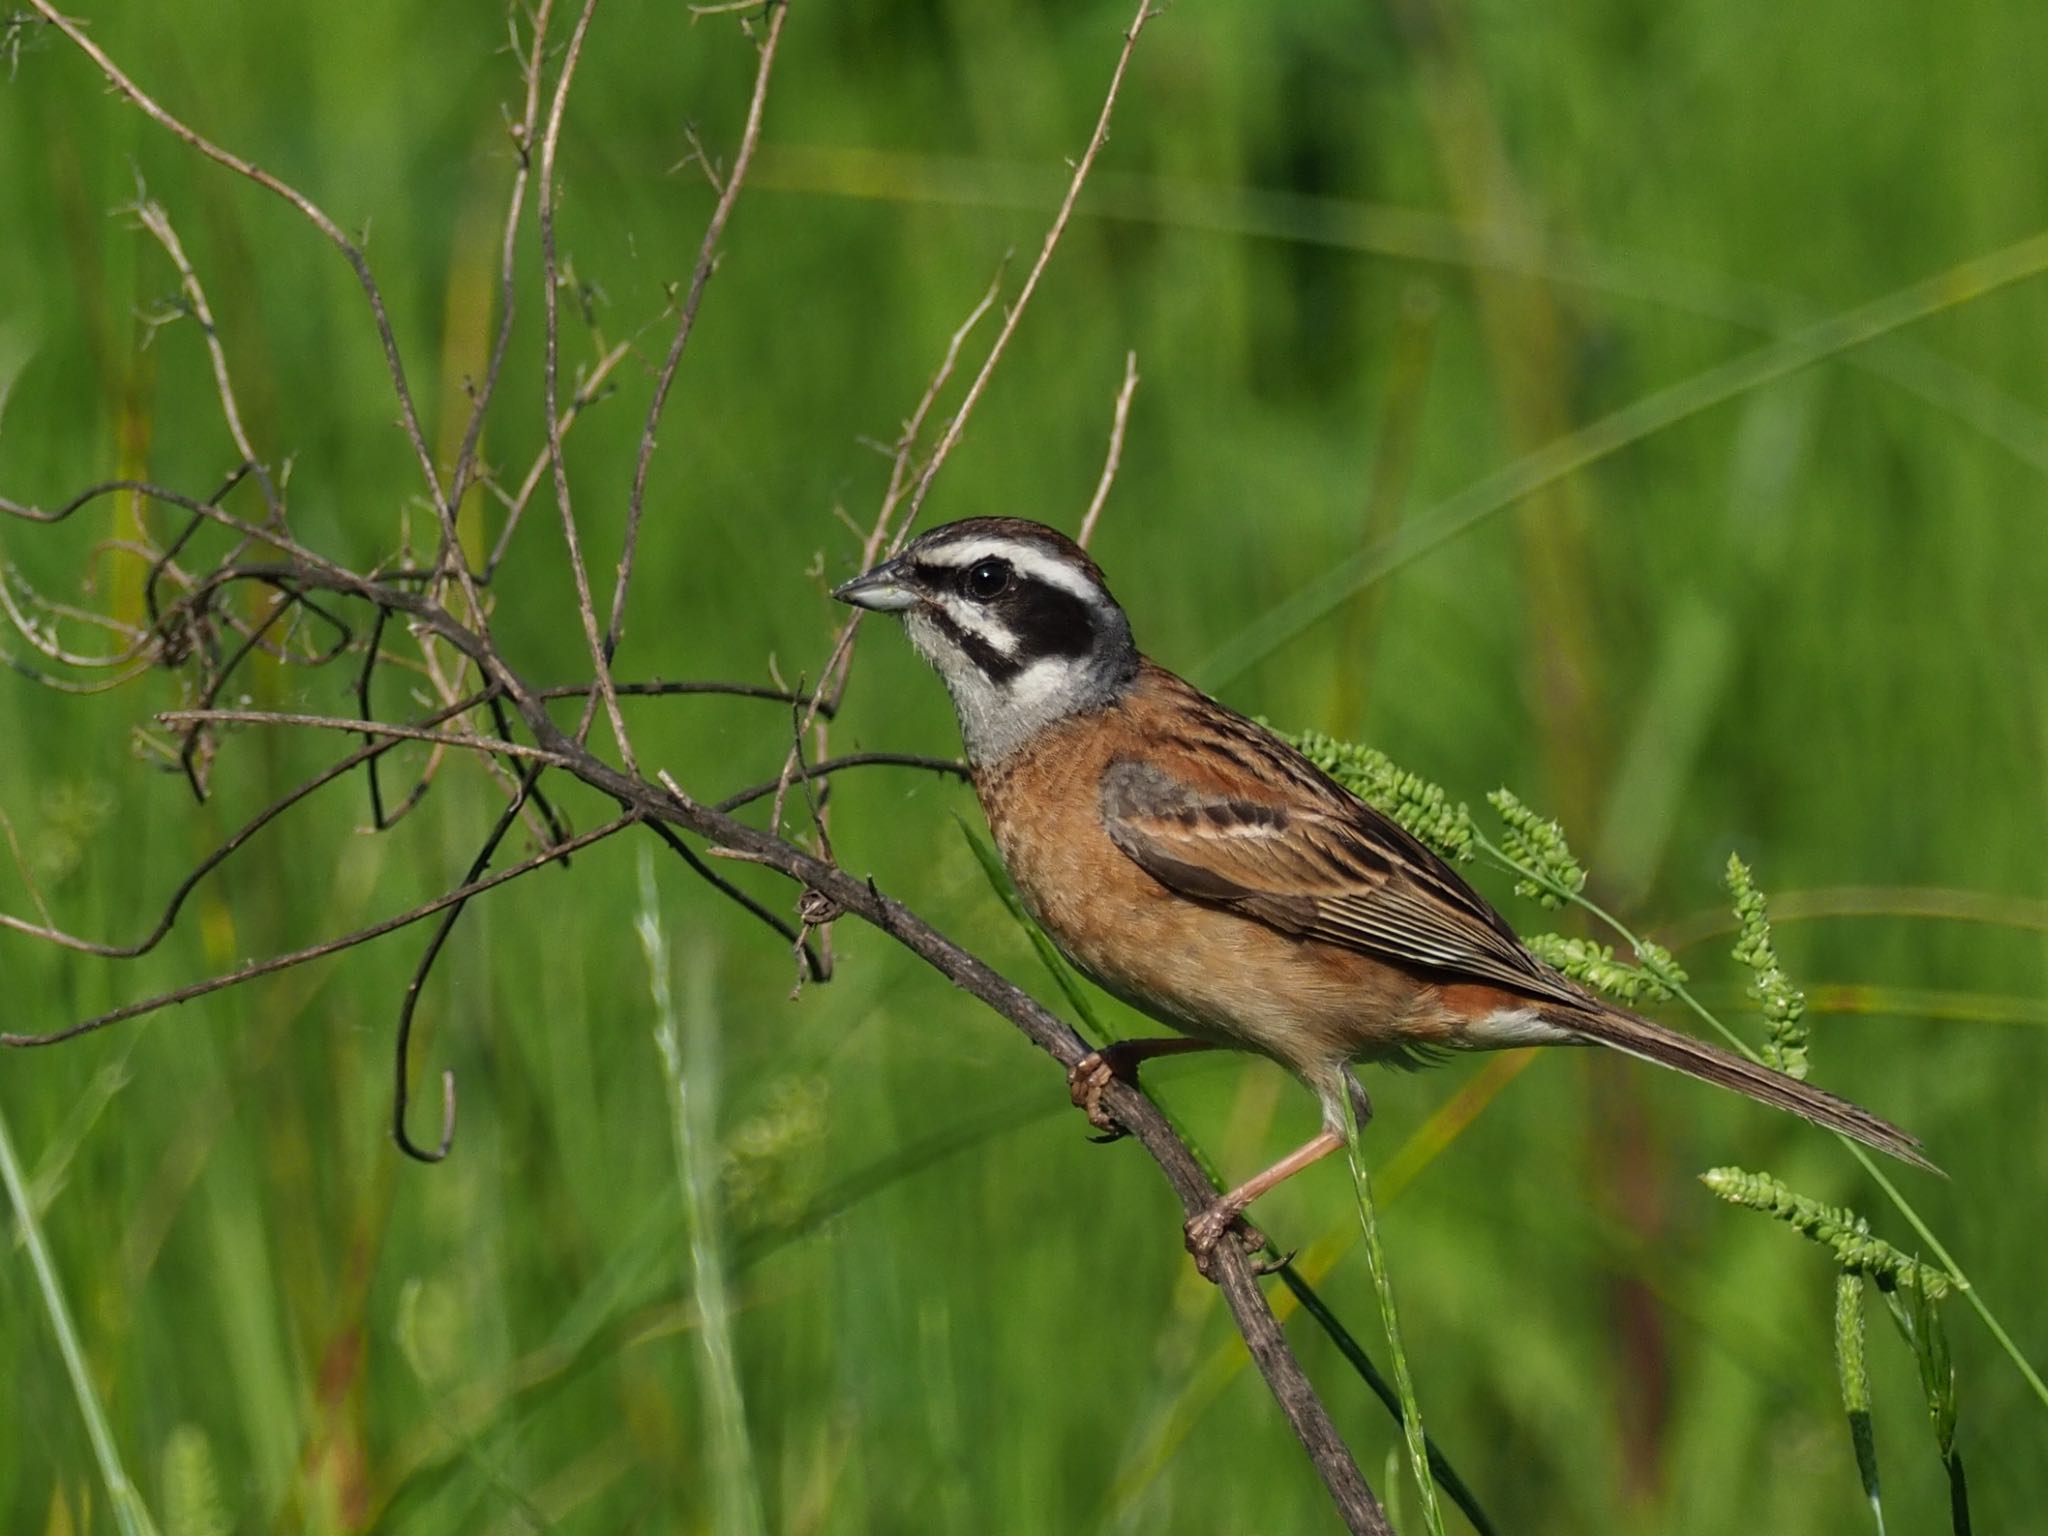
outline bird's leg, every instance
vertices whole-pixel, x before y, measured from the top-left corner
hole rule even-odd
[[[1123,1137],[1128,1132],[1102,1106],[1100,1097],[1114,1079],[1136,1088],[1138,1066],[1149,1058],[1217,1048],[1211,1042],[1184,1037],[1143,1037],[1114,1042],[1081,1058],[1069,1071],[1068,1084],[1073,1105],[1084,1110],[1091,1124],[1103,1134],[1099,1139],[1107,1141]]]
[[[1346,1141],[1341,1131],[1326,1127],[1319,1135],[1223,1196],[1186,1222],[1185,1241],[1201,1275],[1213,1281],[1213,1252],[1226,1233],[1236,1229],[1237,1239],[1248,1254],[1266,1246],[1265,1236],[1241,1218],[1243,1212],[1252,1202],[1288,1178],[1342,1147]]]

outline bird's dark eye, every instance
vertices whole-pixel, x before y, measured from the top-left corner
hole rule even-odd
[[[990,600],[1007,590],[1011,582],[1012,566],[1004,559],[991,557],[979,561],[965,570],[961,578],[961,589],[964,595],[979,601]]]

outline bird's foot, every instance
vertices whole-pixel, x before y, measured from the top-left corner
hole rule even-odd
[[[1268,1238],[1243,1217],[1243,1206],[1224,1196],[1189,1219],[1185,1226],[1185,1242],[1200,1274],[1213,1283],[1218,1279],[1215,1269],[1217,1248],[1227,1238],[1234,1239],[1249,1259],[1268,1247]],[[1267,1273],[1287,1262],[1286,1256],[1268,1264],[1253,1257],[1252,1267],[1255,1273]]]
[[[1129,1063],[1112,1049],[1092,1051],[1073,1065],[1068,1074],[1068,1085],[1072,1103],[1083,1110],[1089,1121],[1101,1134],[1093,1139],[1107,1143],[1123,1137],[1129,1133],[1102,1105],[1102,1096],[1113,1081],[1120,1080],[1134,1087],[1136,1082],[1135,1063]]]

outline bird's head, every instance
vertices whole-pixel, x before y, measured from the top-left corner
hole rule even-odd
[[[976,518],[944,525],[921,535],[895,556],[835,590],[834,597],[851,605],[900,615],[912,644],[939,672],[954,700],[968,754],[975,763],[995,762],[1059,719],[1113,702],[1135,677],[1139,660],[1128,621],[1111,595],[1095,562],[1072,539],[1042,524],[1013,518]]]

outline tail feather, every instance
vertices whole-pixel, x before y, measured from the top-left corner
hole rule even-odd
[[[1552,1014],[1548,1020],[1597,1043],[1739,1093],[1802,1118],[1920,1168],[1941,1172],[1924,1154],[1917,1139],[1860,1106],[1729,1051],[1627,1012],[1609,1010]]]

